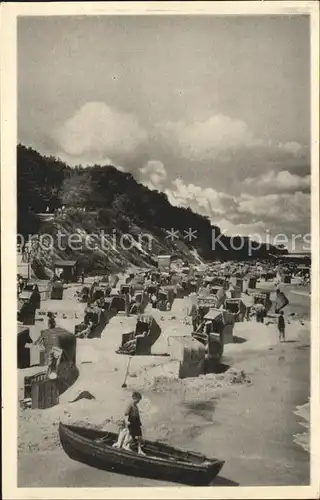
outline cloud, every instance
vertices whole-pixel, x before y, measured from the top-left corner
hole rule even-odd
[[[281,149],[290,153],[294,156],[298,156],[301,151],[302,153],[303,148],[302,148],[301,144],[298,143],[294,141],[290,142],[284,143],[279,143],[278,147]]]
[[[198,169],[206,168],[206,163],[213,171],[226,169],[234,171],[237,177],[248,177],[248,170],[252,173],[261,173],[267,168],[278,170],[290,170],[296,166],[308,164],[308,149],[297,142],[293,141],[284,143],[262,138],[258,131],[253,131],[245,121],[220,114],[209,117],[206,121],[189,123],[182,121],[164,121],[157,124],[156,129],[158,136],[158,141],[162,143],[166,149],[170,148],[171,152],[176,158],[189,162],[198,162]]]
[[[203,188],[194,184],[185,184],[181,179],[177,179],[171,183],[171,187],[166,189],[165,193],[166,193],[171,204],[178,206],[189,207],[198,212],[211,218],[214,215],[223,215],[228,208],[232,208],[235,204],[233,196],[217,191],[212,188]]]
[[[167,179],[167,172],[162,162],[157,160],[149,160],[146,165],[139,170],[140,176],[140,182],[146,186],[150,189],[155,190],[161,190],[163,187]]]
[[[254,222],[242,223],[236,224],[225,218],[219,219],[219,226],[222,233],[231,236],[241,236],[252,237],[255,235],[262,235],[266,232],[267,228],[265,223],[261,220]]]
[[[259,234],[264,242],[271,235],[282,233],[289,235],[296,234],[304,234],[310,232],[310,194],[299,191],[292,193],[271,194],[254,196],[244,192],[238,196],[234,196],[208,188],[203,188],[194,184],[186,184],[180,179],[176,179],[165,191],[171,204],[184,207],[189,207],[194,211],[208,217],[214,225],[218,225],[223,233],[230,235],[252,236]]]
[[[99,165],[104,166],[111,165],[121,171],[126,173],[127,169],[112,159],[108,157],[103,157],[100,155],[94,155],[86,156],[88,155],[78,156],[74,156],[69,154],[64,151],[59,151],[56,155],[56,157],[63,161],[71,167],[81,166],[82,168],[91,167],[95,165]]]
[[[53,132],[53,136],[61,149],[69,155],[78,157],[93,161],[107,157],[122,157],[127,156],[134,152],[138,147],[147,142],[148,137],[147,133],[140,125],[137,119],[133,116],[116,110],[110,107],[103,102],[87,102],[70,118],[61,126]]]
[[[243,214],[252,215],[259,217],[264,217],[264,220],[276,223],[281,229],[281,225],[288,227],[288,222],[290,227],[295,228],[301,227],[303,224],[308,225],[308,221],[310,221],[311,210],[310,203],[310,194],[299,191],[291,194],[286,193],[282,194],[270,194],[262,196],[252,196],[244,193],[238,200],[238,211]]]
[[[310,190],[311,175],[307,175],[302,177],[295,174],[292,174],[288,171],[284,171],[276,172],[272,170],[256,177],[249,177],[242,182],[244,188],[257,193],[288,192],[293,192],[301,190]]]
[[[162,136],[175,142],[178,146],[180,154],[185,158],[192,160],[201,160],[213,159],[221,152],[231,149],[236,149],[242,147],[250,147],[259,146],[262,142],[260,139],[256,138],[245,122],[238,119],[234,119],[224,115],[217,115],[210,117],[206,122],[197,122],[189,124],[182,121],[176,122],[162,122],[157,125],[157,129]]]
[[[59,146],[62,159],[67,158],[70,164],[90,165],[94,163],[120,165],[119,169],[133,172],[141,183],[150,188],[164,192],[172,205],[187,207],[207,217],[226,234],[249,236],[253,234],[302,233],[308,232],[310,223],[310,177],[308,169],[308,150],[296,141],[278,142],[262,139],[258,131],[253,132],[245,121],[220,114],[214,115],[202,122],[166,121],[151,126],[147,133],[135,117],[118,111],[102,102],[88,102],[54,132],[54,137]],[[307,167],[297,175],[299,166]],[[165,167],[164,162],[171,167]]]

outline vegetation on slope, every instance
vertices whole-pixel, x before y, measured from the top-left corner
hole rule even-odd
[[[165,252],[175,253],[186,258],[193,259],[191,250],[195,250],[202,259],[248,259],[248,238],[241,250],[233,250],[237,242],[225,236],[221,236],[221,244],[212,251],[212,237],[220,234],[220,228],[212,226],[208,218],[195,213],[190,209],[172,206],[164,193],[151,190],[136,181],[131,174],[122,172],[110,165],[84,168],[80,167],[72,168],[56,158],[43,156],[33,149],[18,144],[17,153],[18,212],[18,232],[24,236],[44,232],[53,234],[59,229],[70,234],[75,231],[98,234],[102,230],[109,234],[113,232],[119,235],[126,233],[137,236],[142,233],[148,233],[154,237],[155,245],[151,250],[154,255]],[[48,207],[52,211],[64,206],[69,208],[67,218],[56,217],[51,224],[40,224],[37,213],[45,212]],[[88,256],[85,251],[71,252],[66,249],[63,256],[72,256],[90,260],[90,265],[107,266],[109,258],[108,253],[98,257]],[[145,262],[152,263],[152,255],[146,255],[135,247],[128,258],[141,265],[141,257]],[[179,241],[171,242],[166,231],[172,228],[179,229],[181,237]],[[189,242],[183,238],[184,230],[190,229],[197,231],[197,238]],[[254,252],[254,257],[267,257],[271,251],[263,246]],[[278,249],[272,248],[272,253],[277,253]],[[122,256],[117,256],[120,263]],[[86,212],[78,210],[85,208]]]

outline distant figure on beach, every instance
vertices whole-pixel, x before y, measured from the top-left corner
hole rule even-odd
[[[55,328],[56,326],[56,322],[54,316],[52,312],[48,312],[47,317],[48,315],[48,328],[51,329]]]
[[[255,308],[256,316],[256,321],[260,323],[264,323],[264,319],[266,314],[265,307],[261,304],[256,304]]]
[[[123,449],[131,450],[131,444],[137,443],[138,447],[138,453],[144,455],[144,454],[141,448],[142,435],[141,428],[141,423],[139,410],[138,405],[142,398],[141,394],[138,392],[132,392],[132,401],[129,405],[125,413],[125,420],[129,433],[123,445]]]
[[[82,284],[84,284],[85,276],[84,272],[81,273],[81,278]]]
[[[24,286],[24,281],[22,277],[23,276],[18,275],[18,290],[20,294],[23,290]]]
[[[279,340],[280,342],[284,341],[285,343],[285,322],[283,314],[283,311],[281,311],[278,318],[278,324]]]
[[[95,327],[95,323],[91,320],[89,320],[88,324],[84,331],[81,332],[81,337],[84,338],[88,338],[93,331]]]
[[[152,308],[156,308],[157,302],[157,298],[156,294],[153,293],[150,298],[152,306]]]
[[[104,309],[105,305],[105,300],[103,296],[99,298],[95,301],[97,307],[101,308],[99,309]]]
[[[126,293],[125,296],[125,310],[126,316],[129,316],[130,314],[130,298],[129,293]]]
[[[197,308],[195,304],[193,304],[191,308],[190,317],[191,315],[192,321],[192,325],[193,331],[194,333],[197,329],[199,324],[199,320]]]

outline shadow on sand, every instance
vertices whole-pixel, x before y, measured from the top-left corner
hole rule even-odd
[[[234,336],[233,338],[233,342],[237,344],[241,344],[246,342],[248,340],[242,337]]]
[[[205,368],[205,372],[204,374],[214,373],[217,374],[225,373],[230,367],[230,365],[218,362],[207,362]]]
[[[301,350],[306,350],[310,349],[310,345],[300,345],[302,346],[297,346],[296,349]]]
[[[239,486],[240,484],[236,482],[226,478],[219,476],[218,475],[210,484],[210,486],[221,486],[219,487],[226,486]]]

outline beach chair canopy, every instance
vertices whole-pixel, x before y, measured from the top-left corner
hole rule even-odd
[[[74,334],[65,329],[59,327],[55,327],[57,328],[47,329],[42,331],[36,343],[42,345],[47,353],[50,352],[53,347],[58,347],[63,351],[61,361],[71,361],[75,362],[76,354],[76,344],[77,340]]]
[[[52,289],[55,290],[59,290],[63,289],[63,285],[61,281],[56,281],[52,283]]]
[[[233,298],[235,299],[226,299],[225,302],[225,308],[229,311],[233,313],[240,312],[244,312],[246,308],[245,304],[244,303],[241,299],[237,298]]]
[[[161,333],[161,328],[155,319],[152,315],[139,315],[137,319],[136,326],[135,335],[146,332],[149,337],[151,338],[153,344],[156,340],[157,340]]]
[[[38,291],[38,285],[34,283],[30,283],[30,282],[25,285],[24,290],[25,292],[29,291],[28,292]]]
[[[33,291],[29,291],[23,290],[24,291],[20,293],[19,298],[21,300],[25,301],[29,301],[32,297],[34,292]]]
[[[204,317],[205,320],[209,321],[213,321],[217,319],[218,317],[222,317],[222,315],[221,311],[214,309],[209,309],[209,311]]]

